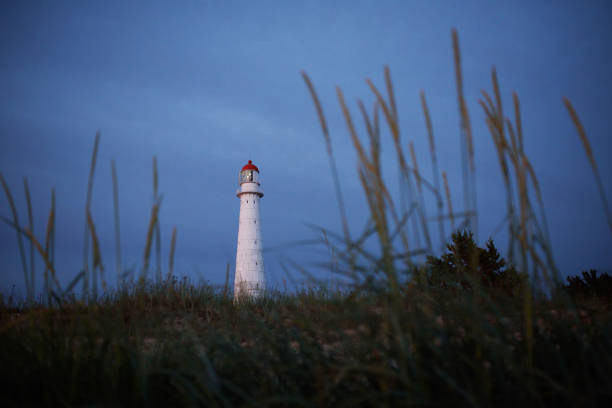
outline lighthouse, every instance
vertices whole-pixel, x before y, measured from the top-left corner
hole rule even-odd
[[[236,194],[240,201],[239,227],[238,232],[234,292],[234,300],[244,297],[257,297],[263,294],[265,287],[264,264],[262,250],[261,227],[259,209],[259,202],[263,194],[260,183],[258,167],[249,160],[239,173],[239,187]]]

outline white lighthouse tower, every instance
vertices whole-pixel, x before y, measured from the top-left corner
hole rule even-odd
[[[262,251],[261,228],[259,210],[259,201],[263,194],[259,180],[259,169],[249,160],[239,173],[239,188],[236,194],[240,201],[240,209],[237,248],[234,293],[235,300],[245,296],[250,297],[257,297],[264,293],[265,287],[264,264]]]

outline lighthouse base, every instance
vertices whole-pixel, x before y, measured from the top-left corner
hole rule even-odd
[[[265,289],[262,284],[258,282],[240,281],[235,284],[234,291],[234,301],[253,299],[259,298],[263,296]]]

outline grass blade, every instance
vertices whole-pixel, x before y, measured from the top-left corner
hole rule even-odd
[[[117,284],[118,286],[120,283],[120,278],[122,270],[121,250],[120,237],[120,228],[119,205],[118,180],[116,169],[115,161],[111,159],[111,172],[113,188],[113,202],[114,212],[115,246],[116,262]]]
[[[28,216],[28,228],[33,232],[34,231],[33,214],[31,198],[28,182],[25,176],[23,180]],[[34,244],[30,243],[30,286],[29,290],[31,293],[31,297],[34,298],[35,294],[35,267],[34,248]]]
[[[97,297],[97,283],[96,268],[99,270],[102,283],[104,289],[106,289],[106,283],[102,275],[104,270],[98,237],[97,237],[95,225],[93,219],[89,211],[87,214],[87,219],[90,233],[91,233],[93,253],[93,261],[92,270],[93,276],[94,298],[95,300]]]
[[[441,248],[444,248],[445,242],[445,234],[444,223],[442,219],[443,203],[440,192],[439,171],[439,167],[435,145],[434,133],[429,110],[427,104],[425,94],[423,90],[420,90],[420,95],[423,112],[425,119],[429,143],[432,166],[434,187],[437,193],[436,195],[439,221],[439,231],[441,244]]]
[[[100,138],[100,133],[99,130],[96,134],[91,159],[86,198],[85,213],[84,243],[83,254],[83,269],[84,273],[83,286],[83,295],[84,299],[88,299],[89,295],[89,274],[88,257],[89,242],[88,219],[90,211],[95,169],[96,164]]]
[[[467,218],[467,224],[477,237],[476,200],[475,171],[474,149],[471,125],[464,94],[461,60],[461,56],[457,31],[453,28],[452,33],[452,41],[458,102],[460,117],[462,160],[462,169],[464,193],[464,201],[465,211],[473,214]]]
[[[328,157],[336,194],[345,240],[346,243],[350,243],[350,233],[342,194],[335,160],[332,149],[331,140],[326,120],[318,96],[310,79],[306,73],[303,70],[301,73],[304,81],[306,84],[316,109],[319,120],[326,145]]]
[[[51,264],[53,264],[53,257],[54,253],[53,246],[55,226],[55,192],[53,188],[51,191],[51,206],[47,222],[47,225],[45,237],[45,252],[46,256]],[[50,293],[51,288],[49,282],[49,274],[51,271],[45,265],[44,276],[44,291],[48,302],[52,301]],[[52,277],[59,289],[59,284],[56,277],[53,274]]]
[[[174,226],[172,232],[170,251],[169,257],[169,261],[168,278],[170,278],[173,276],[174,262],[174,257],[176,244],[177,232],[177,228],[178,227]]]
[[[55,272],[54,268],[49,259],[42,246],[36,239],[30,230],[26,228],[22,228],[16,223],[5,217],[0,216],[0,220],[4,222],[16,230],[19,236],[23,235],[29,240],[30,240],[43,259],[47,268],[51,271],[52,276],[55,276]]]
[[[448,210],[450,218],[451,223],[451,227],[454,232],[455,228],[455,222],[452,204],[449,186],[447,176],[445,171],[442,171],[442,176],[444,184],[446,197],[448,206]]]
[[[161,262],[161,242],[159,216],[158,217],[155,224],[155,237],[156,259],[156,279],[157,283],[160,283],[162,279]],[[158,175],[157,160],[155,156],[153,158],[153,181],[154,199],[156,203],[159,197],[158,193],[159,177]]]
[[[25,251],[22,238],[19,232],[19,223],[18,216],[15,204],[9,187],[1,173],[0,174],[0,183],[1,183],[10,206],[11,211],[14,225],[17,230],[17,241],[24,274],[24,278],[26,286],[27,292],[28,301],[30,304],[33,300],[33,294],[31,290],[31,285],[28,273]]]
[[[143,271],[141,278],[141,283],[143,283],[148,273],[149,262],[150,258],[151,250],[155,228],[158,218],[158,214],[160,202],[156,202],[152,207],[150,216],[145,245],[145,249],[143,259],[144,262]]]

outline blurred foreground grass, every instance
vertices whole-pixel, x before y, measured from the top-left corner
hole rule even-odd
[[[612,370],[612,319],[610,306],[595,299],[572,304],[562,295],[537,299],[533,303],[533,327],[526,327],[523,315],[523,300],[519,297],[489,297],[486,291],[464,291],[413,282],[400,287],[399,309],[390,306],[388,289],[372,288],[342,293],[310,288],[289,296],[274,292],[258,300],[235,303],[219,289],[171,280],[108,293],[95,304],[69,298],[59,307],[16,307],[3,298],[0,308],[0,385],[5,406],[53,406],[100,405],[147,406],[342,406],[400,405],[433,406],[604,406],[612,397],[609,374]]]

